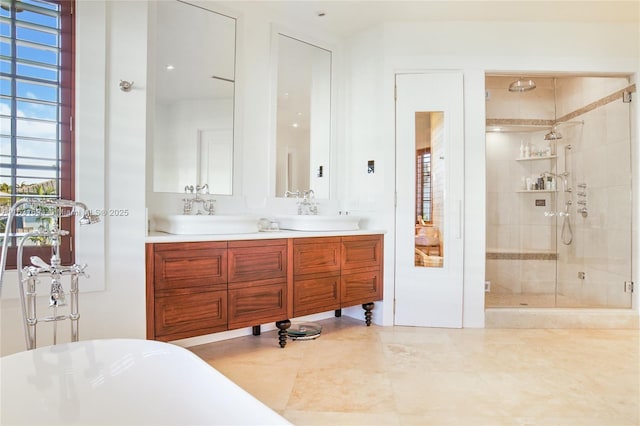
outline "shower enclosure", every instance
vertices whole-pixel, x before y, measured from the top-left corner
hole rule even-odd
[[[487,170],[486,307],[530,307],[631,308],[631,279],[632,193],[630,115],[629,98],[635,87],[626,76],[526,76],[486,75],[487,104],[486,151]]]

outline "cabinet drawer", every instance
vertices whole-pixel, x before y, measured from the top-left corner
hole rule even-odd
[[[382,284],[380,272],[376,270],[372,271],[362,272],[342,275],[340,284],[341,294],[340,302],[342,307],[351,306],[357,304],[370,302],[382,299]]]
[[[336,309],[340,308],[340,275],[305,279],[296,279],[294,283],[293,295],[294,317]]]
[[[318,273],[339,273],[340,269],[341,254],[341,241],[340,237],[335,238],[330,237],[328,238],[305,238],[294,241],[293,248],[294,275],[302,275]]]
[[[370,236],[348,236],[342,237],[342,250],[341,267],[342,271],[349,270],[381,266],[382,248],[382,236],[378,235]]]
[[[264,279],[281,279],[286,280],[287,272],[287,245],[286,240],[264,240],[260,241],[247,241],[229,242],[228,257],[228,265],[229,283],[237,282],[263,280]]]
[[[227,326],[227,291],[205,291],[173,296],[155,298],[155,333],[157,339],[166,341],[195,336],[226,330]]]
[[[194,243],[187,244],[156,244],[154,250],[154,278],[156,291],[161,290],[204,286],[208,286],[210,290],[222,290],[226,288],[227,276],[227,256],[226,243],[208,243],[204,244]]]
[[[234,328],[257,325],[268,322],[282,320],[287,318],[287,311],[286,307],[287,297],[287,282],[280,282],[280,283],[229,289],[228,294],[228,322],[229,328]]]

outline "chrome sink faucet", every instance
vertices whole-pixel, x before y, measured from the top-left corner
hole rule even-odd
[[[315,199],[315,195],[314,190],[311,189],[303,191],[303,197],[302,201],[298,203],[298,215],[317,215],[318,210],[317,209],[317,203]]]
[[[317,215],[317,203],[315,199],[315,194],[312,189],[308,189],[301,192],[299,190],[295,191],[286,191],[284,195],[286,198],[290,197],[295,196],[297,203],[297,215]],[[302,195],[302,199],[300,198]]]
[[[189,185],[185,186],[185,193],[187,194],[195,192],[195,198],[189,198],[187,197],[183,199],[183,214],[187,215],[192,214],[200,215],[204,212],[198,209],[194,214],[194,205],[201,204],[205,213],[212,216],[215,212],[215,199],[209,199],[201,198],[200,194],[209,194],[209,187],[206,183],[201,186],[196,184],[195,189],[193,185]]]

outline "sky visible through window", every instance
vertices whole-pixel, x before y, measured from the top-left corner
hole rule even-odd
[[[3,6],[0,10],[0,74],[0,164],[0,192],[5,192],[11,183],[11,158],[13,154],[17,159],[15,171],[17,175],[17,185],[31,185],[58,179],[59,151],[59,93],[60,45],[58,5],[36,0],[28,0],[17,2],[16,25],[12,26],[10,10],[6,10],[7,0],[2,0]],[[16,138],[16,152],[12,153],[11,146],[11,136]],[[11,116],[16,116],[16,126],[14,135],[11,126]],[[15,88],[15,115],[12,110],[14,86]],[[16,58],[14,71],[12,61],[14,54]],[[15,76],[15,86],[12,81]]]

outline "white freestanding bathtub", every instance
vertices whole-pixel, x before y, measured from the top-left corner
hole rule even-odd
[[[148,340],[122,339],[106,339],[82,341],[45,347],[0,358],[0,375],[1,403],[0,424],[61,425],[280,425],[290,423],[242,389],[188,350],[171,344]]]

